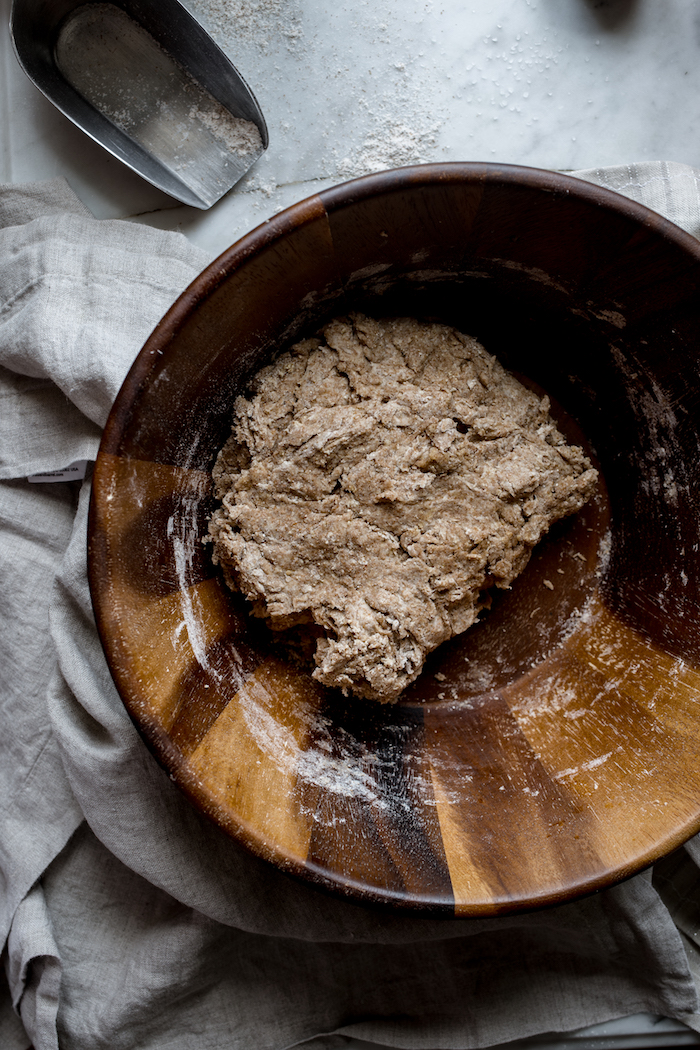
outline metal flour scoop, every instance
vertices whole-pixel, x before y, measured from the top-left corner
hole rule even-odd
[[[209,208],[241,178],[269,145],[265,120],[253,94],[230,61],[203,28],[177,0],[117,0],[106,4],[71,0],[14,0],[10,27],[17,58],[31,80],[60,111],[97,142],[148,181],[180,201],[201,209]]]

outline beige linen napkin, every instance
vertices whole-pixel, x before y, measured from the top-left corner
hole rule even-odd
[[[435,921],[375,910],[325,895],[251,856],[194,810],[147,752],[116,694],[95,630],[86,578],[86,521],[90,481],[28,484],[26,476],[95,457],[101,427],[127,369],[153,326],[206,260],[182,237],[126,222],[96,222],[60,182],[24,187],[0,187],[0,663],[1,909],[8,986],[0,997],[0,1046],[25,1050],[28,1034],[36,1050],[112,1048],[278,1050],[318,1037],[317,1047],[338,1046],[348,1036],[404,1048],[481,1047],[642,1012],[682,1019],[700,1030],[695,987],[680,934],[662,897],[643,875],[576,904],[507,919]],[[700,197],[694,170],[661,164],[583,173],[578,175],[622,189],[700,234]]]

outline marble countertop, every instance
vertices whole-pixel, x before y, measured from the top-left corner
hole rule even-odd
[[[700,6],[693,0],[476,0],[279,0],[187,0],[187,6],[204,23],[250,85],[268,120],[270,147],[242,182],[206,212],[183,206],[140,179],[75,128],[31,84],[16,62],[9,35],[10,0],[0,0],[0,181],[17,183],[63,176],[97,218],[125,218],[181,232],[214,258],[237,238],[283,208],[322,188],[370,172],[413,163],[460,160],[493,161],[569,170],[653,160],[676,161],[700,167]],[[673,1023],[641,1016],[583,1033],[569,1045],[609,1047],[695,1043],[698,1038]]]
[[[140,179],[75,128],[29,83],[14,57],[8,31],[10,0],[0,0],[3,92],[0,125],[0,180],[14,182],[63,176],[96,217],[125,217],[182,232],[213,257],[241,235],[280,209],[323,187],[372,171],[413,163],[453,160],[493,161],[567,170],[647,160],[670,160],[700,166],[700,7],[689,0],[492,0],[487,4],[458,0],[267,0],[187,0],[187,5],[210,31],[250,85],[265,114],[270,133],[270,147],[242,182],[206,213],[180,205]]]

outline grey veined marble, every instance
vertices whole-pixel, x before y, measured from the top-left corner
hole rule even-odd
[[[215,215],[195,217],[127,171],[65,121],[25,79],[12,54],[3,16],[0,43],[8,88],[3,100],[0,176],[11,182],[63,174],[94,213],[105,217],[160,213],[158,224],[182,226],[206,246],[210,234],[233,209],[235,230],[253,225],[305,193],[315,179],[327,184],[396,165],[443,160],[488,160],[564,169],[663,159],[700,166],[700,6],[691,0],[471,0],[246,0],[186,0],[224,49],[257,95],[270,129],[270,147],[243,183],[214,208]],[[0,0],[0,11],[9,12],[9,0]]]

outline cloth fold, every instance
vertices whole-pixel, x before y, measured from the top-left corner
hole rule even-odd
[[[83,818],[65,774],[47,711],[47,684],[57,660],[48,635],[47,587],[56,573],[74,527],[75,499],[68,485],[31,487],[25,482],[0,482],[0,620],[2,627],[0,634],[0,789],[2,821],[0,835],[0,868],[3,892],[0,896],[0,928],[4,944],[18,906],[49,863],[65,845]]]
[[[0,187],[0,613],[0,710],[4,731],[0,735],[0,866],[6,971],[14,1005],[36,1050],[52,1048],[229,1048],[278,1050],[317,1037],[331,1047],[343,1035],[395,1047],[467,1050],[550,1031],[565,1031],[641,1011],[676,1018],[700,1030],[696,989],[682,937],[662,896],[643,875],[580,902],[531,914],[480,920],[432,920],[373,909],[326,895],[253,857],[193,809],[148,753],[116,693],[96,634],[86,577],[86,534],[90,481],[29,485],[26,476],[95,457],[102,425],[124,376],[153,326],[207,260],[183,237],[128,222],[93,220],[61,181],[36,186]],[[694,170],[666,164],[573,173],[629,193],[700,236],[700,195]]]
[[[586,169],[568,173],[574,176],[599,185],[628,197],[659,213],[695,237],[700,237],[700,172],[695,168],[675,162],[644,163]]]
[[[15,478],[64,467],[75,460],[94,459],[107,415],[132,361],[162,315],[205,264],[206,256],[182,236],[119,220],[96,222],[61,180],[35,187],[4,187],[0,195],[0,323],[2,327],[0,427],[0,478]]]
[[[61,977],[61,966],[42,887],[37,883],[21,902],[14,917],[8,940],[8,979],[13,992],[13,1006],[22,1019],[33,1047],[41,1047],[47,1050],[59,1050],[56,1023]]]
[[[442,941],[415,939],[402,944],[365,941],[353,944],[256,934],[221,924],[173,899],[117,861],[85,824],[41,880],[65,971],[58,1031],[70,1049],[100,1046],[145,1048],[240,1047],[249,1050],[280,1050],[317,1036],[352,1036],[395,1047],[477,1047],[537,1033],[543,1029],[562,1030],[617,1016],[620,1011],[665,1014],[692,1000],[675,930],[663,921],[663,908],[647,880],[638,879],[597,898],[593,910],[579,904],[512,921],[460,924],[464,935]],[[280,915],[278,902],[267,898],[266,907]],[[246,892],[233,883],[232,892]]]

